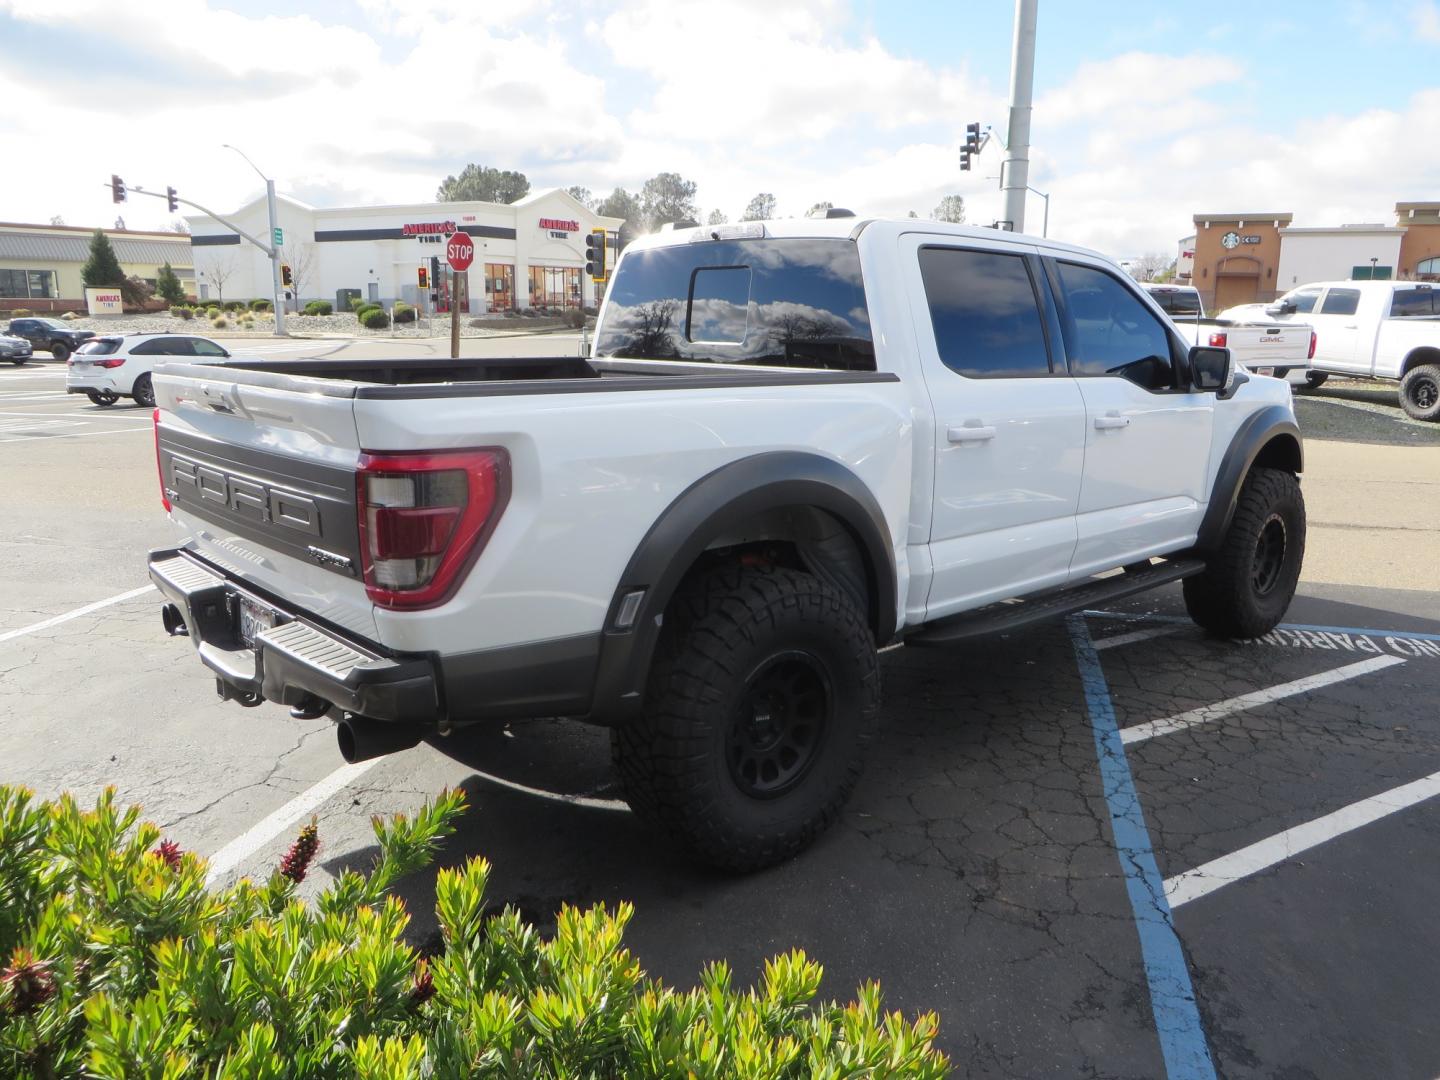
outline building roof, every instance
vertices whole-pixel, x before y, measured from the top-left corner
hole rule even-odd
[[[1368,223],[1333,226],[1307,227],[1285,227],[1280,230],[1282,235],[1355,235],[1360,236],[1378,234],[1404,235],[1406,229],[1402,226],[1394,226]]]
[[[85,262],[89,256],[90,237],[94,230],[79,229],[70,234],[59,235],[34,232],[10,232],[0,225],[0,258],[65,262]],[[131,234],[104,230],[111,241],[119,262],[160,265],[168,261],[191,263],[190,236],[173,233],[173,239],[162,239],[163,234]]]
[[[1293,213],[1287,212],[1251,212],[1243,213],[1225,212],[1227,213],[1197,214],[1193,215],[1194,223],[1245,221],[1249,222],[1278,221],[1287,223],[1293,220]]]
[[[1395,209],[1397,213],[1406,212],[1413,210],[1440,210],[1440,202],[1428,201],[1416,201],[1412,202],[1396,202]]]
[[[12,222],[0,222],[0,230],[14,229],[33,230],[45,233],[80,233],[92,236],[97,227],[89,226],[75,226]],[[187,235],[166,230],[136,230],[99,227],[101,231],[112,238],[124,237],[153,238],[174,242],[187,240]]]

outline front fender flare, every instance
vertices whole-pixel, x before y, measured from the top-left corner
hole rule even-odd
[[[1212,490],[1209,504],[1198,533],[1196,551],[1203,554],[1218,549],[1231,523],[1243,484],[1257,460],[1264,455],[1298,474],[1303,471],[1303,444],[1292,411],[1280,405],[1272,405],[1259,410],[1247,418],[1237,430],[1221,461]]]

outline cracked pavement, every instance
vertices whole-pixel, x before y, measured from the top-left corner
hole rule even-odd
[[[482,853],[494,863],[491,899],[515,904],[544,928],[562,903],[636,902],[630,941],[650,973],[688,987],[706,962],[726,958],[745,982],[775,953],[800,945],[825,966],[824,995],[847,998],[861,981],[879,979],[891,1008],[939,1011],[942,1042],[962,1075],[980,1077],[1163,1077],[1149,989],[1070,635],[1059,624],[958,649],[897,649],[882,656],[886,693],[882,723],[860,786],[838,825],[792,863],[747,878],[723,877],[681,863],[622,810],[526,793],[488,781],[488,775],[554,795],[613,800],[607,733],[563,720],[536,720],[457,735],[381,762],[320,807],[321,867],[305,888],[373,857],[370,816],[409,810],[445,785],[464,786],[472,806],[441,854],[448,865]],[[1179,907],[1172,913],[1218,1075],[1226,1077],[1426,1077],[1440,1075],[1440,1048],[1428,1005],[1440,991],[1437,852],[1440,800],[1407,809]],[[212,853],[340,766],[329,722],[295,722],[276,705],[247,710],[218,701],[188,642],[162,636],[156,598],[147,594],[0,644],[0,781],[87,797],[112,783],[186,848]],[[1124,747],[1160,874],[1166,878],[1440,769],[1440,657],[1389,646],[1380,634],[1376,647],[1405,663]],[[143,551],[171,538],[158,505],[150,440],[142,434],[4,444],[7,479],[0,501],[0,634],[143,585]],[[1098,654],[1121,730],[1332,670],[1375,655],[1310,631],[1285,632],[1269,643],[1217,643],[1186,625],[1091,618],[1093,640],[1137,635]],[[1312,533],[1318,568],[1289,615],[1296,624],[1439,632],[1440,599],[1429,580],[1407,591],[1358,586],[1342,572],[1356,532],[1344,504],[1364,481],[1359,467],[1334,464],[1335,486],[1307,473],[1306,494],[1331,524]],[[1390,484],[1366,493],[1390,536],[1402,524],[1434,540],[1429,511]],[[433,872],[403,883],[418,940],[432,932]],[[240,872],[264,873],[289,843],[289,829],[246,858]],[[1126,605],[1134,616],[1179,614],[1178,589]],[[1348,444],[1326,443],[1311,460],[1338,463]],[[76,411],[68,402],[23,408]]]

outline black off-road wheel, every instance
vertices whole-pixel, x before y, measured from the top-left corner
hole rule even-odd
[[[860,775],[866,746],[879,710],[880,678],[875,642],[861,612],[848,595],[808,574],[792,570],[728,567],[709,571],[684,590],[665,614],[666,629],[651,672],[644,715],[612,732],[614,763],[626,797],[635,813],[699,861],[728,871],[747,872],[782,862],[806,847],[837,817]]]
[[[1228,533],[1204,572],[1184,580],[1183,592],[1188,614],[1199,625],[1216,636],[1245,639],[1265,635],[1281,621],[1294,595],[1303,562],[1306,528],[1304,501],[1297,476],[1280,469],[1256,467],[1245,480]]]
[[[153,408],[155,404],[155,397],[151,375],[147,373],[137,377],[132,387],[131,397],[140,406]]]
[[[53,343],[50,348],[51,355],[56,361],[63,362],[67,361],[71,355],[71,351],[69,347],[62,343]]]
[[[1440,421],[1440,365],[1428,364],[1414,367],[1405,374],[1401,382],[1399,394],[1401,405],[1406,414],[1413,419],[1424,421]]]

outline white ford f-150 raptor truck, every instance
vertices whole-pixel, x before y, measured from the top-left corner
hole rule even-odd
[[[576,716],[611,727],[617,775],[634,810],[704,861],[736,870],[769,865],[801,849],[837,815],[859,774],[881,701],[877,649],[899,642],[945,646],[1181,580],[1191,616],[1215,635],[1256,637],[1279,622],[1295,590],[1305,543],[1301,440],[1285,383],[1233,368],[1227,350],[1186,345],[1161,311],[1114,263],[1091,252],[1023,235],[915,221],[836,217],[677,230],[636,240],[617,260],[589,359],[232,361],[157,367],[155,429],[160,486],[178,537],[148,560],[168,631],[188,635],[225,698],[288,705],[296,717],[333,716],[347,760],[400,750],[459,726],[529,716]]]
[[[1311,383],[1311,364],[1317,341],[1313,328],[1303,322],[1281,322],[1268,319],[1260,312],[1250,313],[1244,318],[1207,318],[1198,290],[1193,287],[1154,283],[1141,283],[1141,287],[1169,314],[1184,338],[1192,344],[1229,348],[1233,362],[1251,371],[1284,379],[1293,386],[1305,386]]]
[[[1440,420],[1440,289],[1428,282],[1362,281],[1346,280],[1306,284],[1285,294],[1271,305],[1247,305],[1225,313],[1246,318],[1257,310],[1286,324],[1303,321],[1312,325],[1318,337],[1310,383],[1317,387],[1331,374],[1399,381],[1399,403],[1410,418],[1429,421]]]

